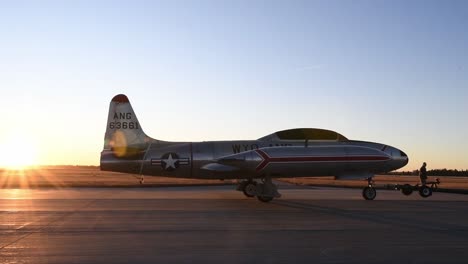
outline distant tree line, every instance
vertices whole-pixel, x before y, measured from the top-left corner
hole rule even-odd
[[[453,176],[458,177],[456,176],[463,177],[468,177],[468,170],[447,169],[434,169],[432,170],[428,170],[427,173],[428,176]],[[408,171],[392,172],[386,174],[388,175],[412,175],[416,176],[419,175],[419,170],[414,170],[412,171]]]

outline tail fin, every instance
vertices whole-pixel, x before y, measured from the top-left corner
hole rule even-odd
[[[157,141],[147,136],[143,131],[139,122],[127,97],[122,94],[118,94],[111,100],[110,104],[106,130],[105,135],[104,150],[101,152],[100,163],[101,170],[134,173],[141,173],[142,163],[145,158],[145,154],[151,143]]]
[[[116,157],[127,157],[136,155],[137,153],[145,150],[152,139],[144,133],[139,122],[127,97],[123,94],[119,94],[112,99],[110,103],[107,125],[105,136],[104,150],[112,150]]]

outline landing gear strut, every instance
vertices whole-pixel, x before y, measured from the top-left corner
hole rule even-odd
[[[242,191],[246,197],[257,197],[257,199],[263,202],[269,202],[275,198],[281,197],[281,194],[278,193],[277,186],[272,182],[271,178],[267,177],[262,179],[260,183],[252,180],[248,180],[240,182],[236,190]]]
[[[257,187],[257,199],[263,202],[269,202],[275,198],[277,198],[281,197],[281,195],[278,191],[277,189],[277,185],[273,184],[271,178],[267,177],[262,179],[262,183],[258,184]]]
[[[368,177],[370,178],[367,178],[368,186],[365,187],[362,192],[362,195],[365,200],[374,200],[377,194],[376,190],[373,186],[373,182],[372,177]]]

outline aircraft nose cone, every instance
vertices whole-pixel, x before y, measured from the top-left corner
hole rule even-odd
[[[397,150],[397,151],[392,154],[394,160],[398,161],[398,162],[401,168],[408,164],[409,160],[409,159],[406,153],[398,149]]]
[[[399,169],[403,167],[408,164],[409,160],[409,159],[406,153],[401,150],[391,146],[387,146],[384,148],[384,152],[391,157],[391,170],[394,170]]]
[[[400,150],[399,149],[400,153],[400,156],[405,158],[408,159],[408,157],[406,153]]]

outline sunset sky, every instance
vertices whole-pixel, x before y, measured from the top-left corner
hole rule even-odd
[[[236,139],[255,139],[279,130],[300,127],[314,127],[335,130],[351,139],[382,142],[404,150],[410,156],[410,163],[402,170],[414,170],[425,160],[430,168],[468,169],[468,1],[1,1],[0,6],[0,89],[1,93],[0,166],[6,166],[20,157],[36,164],[63,164],[98,165],[104,137],[109,102],[114,95],[123,93],[128,96],[143,128],[148,135],[161,140],[192,141]]]

